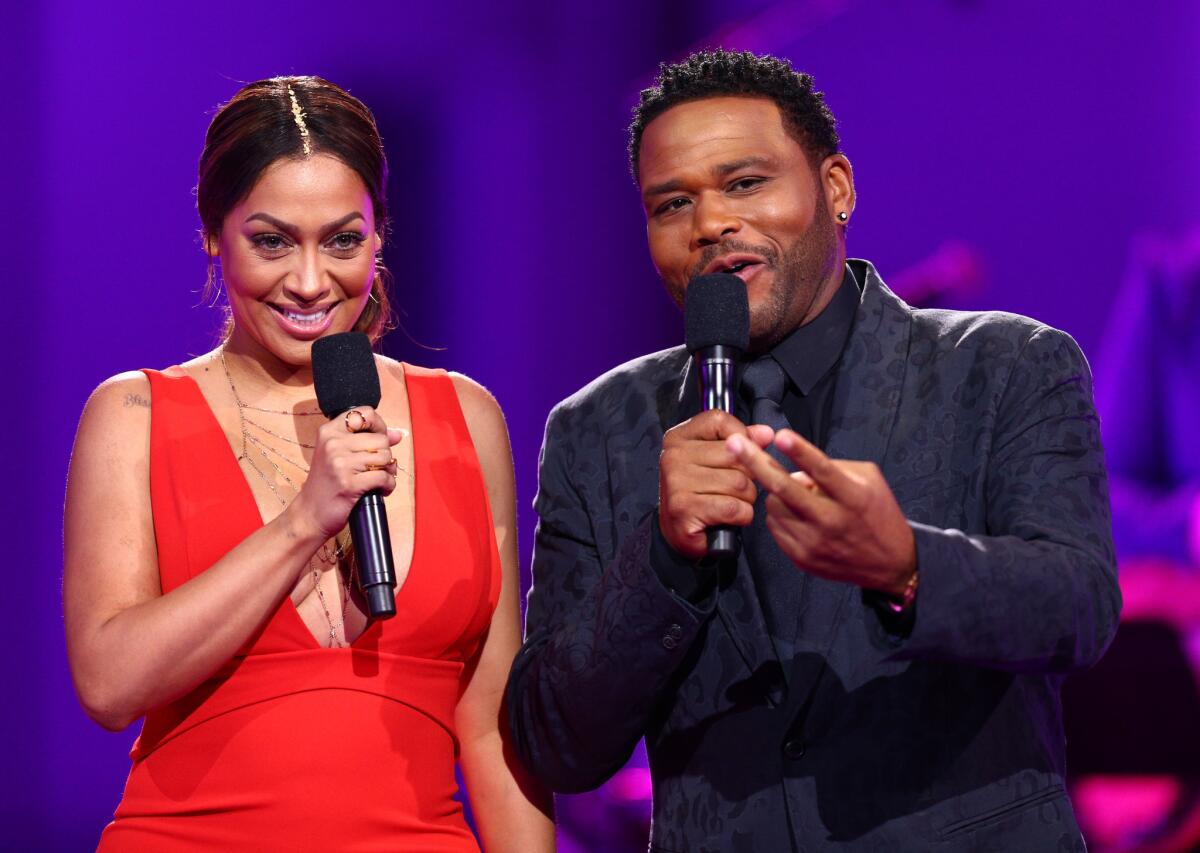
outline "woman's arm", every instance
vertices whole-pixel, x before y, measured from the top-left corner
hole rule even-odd
[[[456,710],[456,725],[461,746],[461,763],[478,829],[486,851],[545,851],[554,850],[553,799],[521,766],[508,741],[503,698],[508,673],[520,644],[519,586],[513,463],[505,421],[497,402],[485,389],[463,376],[452,376],[480,463],[488,491],[502,569],[502,589],[484,645],[475,660]]]
[[[103,383],[90,397],[79,424],[69,472],[64,526],[64,608],[68,658],[76,689],[87,714],[106,728],[120,730],[150,710],[187,693],[224,664],[267,619],[295,584],[318,546],[343,524],[356,495],[370,488],[394,489],[394,475],[386,470],[358,474],[347,460],[367,446],[387,441],[381,419],[372,414],[374,435],[322,435],[308,482],[282,514],[248,537],[207,570],[163,596],[160,587],[149,484],[150,384],[142,373],[126,373]]]

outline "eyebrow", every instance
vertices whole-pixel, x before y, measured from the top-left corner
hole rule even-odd
[[[278,219],[266,213],[259,212],[251,215],[244,221],[248,223],[255,220],[264,222],[286,232],[294,232],[299,230],[296,226]],[[344,226],[357,219],[366,219],[360,212],[355,211],[348,214],[339,219],[324,225],[321,230],[324,233]]]
[[[723,178],[742,169],[755,166],[771,166],[775,161],[768,157],[760,155],[754,155],[737,160],[717,165],[711,170],[713,175]],[[645,196],[650,197],[674,192],[683,188],[684,182],[678,178],[649,187],[645,190]]]

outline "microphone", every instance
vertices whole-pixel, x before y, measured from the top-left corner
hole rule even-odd
[[[381,398],[379,379],[369,338],[361,332],[346,332],[317,339],[312,346],[312,368],[317,401],[322,412],[331,419],[356,406],[377,407]],[[396,614],[394,590],[396,579],[383,494],[378,490],[372,490],[361,496],[351,511],[349,521],[358,571],[359,584],[365,596],[370,618],[382,620],[392,618]]]
[[[749,346],[749,312],[746,285],[742,280],[731,274],[712,274],[692,278],[685,292],[685,344],[693,358],[693,369],[698,379],[702,410],[719,409],[732,413],[738,379],[738,360]],[[706,529],[708,556],[716,558],[731,558],[736,556],[740,547],[737,531],[732,526],[722,525]]]

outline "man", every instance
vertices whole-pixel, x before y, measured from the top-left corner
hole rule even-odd
[[[728,270],[747,283],[751,342],[739,416],[700,409],[685,350],[658,352],[614,369],[556,407],[547,424],[536,507],[539,514],[525,644],[509,680],[509,715],[518,751],[537,776],[559,791],[589,790],[617,770],[644,735],[654,783],[653,851],[884,850],[1084,850],[1066,794],[1058,687],[1063,675],[1096,661],[1113,635],[1119,611],[1104,469],[1086,362],[1069,336],[1017,315],[914,311],[889,292],[870,263],[845,259],[845,227],[856,202],[850,162],[839,152],[833,118],[809,77],[772,58],[716,50],[663,68],[656,88],[644,91],[631,128],[631,163],[644,202],[651,255],[668,290],[679,303],[693,275]],[[706,561],[704,529],[721,523],[741,527],[743,547],[735,565]]]

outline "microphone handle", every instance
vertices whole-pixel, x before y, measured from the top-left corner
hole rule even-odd
[[[740,541],[736,529],[727,525],[713,526],[706,529],[707,553],[708,558],[721,559],[736,558],[740,550]]]
[[[695,354],[702,410],[719,409],[732,413],[734,406],[739,349],[718,344],[698,350]],[[740,550],[740,537],[736,528],[725,524],[706,528],[707,557],[717,559],[736,558]]]
[[[396,582],[388,524],[381,492],[374,490],[364,494],[351,510],[349,522],[358,570],[359,583],[367,602],[369,615],[372,619],[385,620],[393,617],[396,613],[394,589]]]

